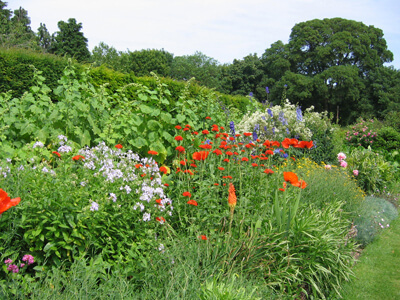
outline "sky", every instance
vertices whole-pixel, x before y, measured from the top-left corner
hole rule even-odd
[[[389,49],[394,55],[394,61],[388,65],[393,65],[396,69],[400,69],[400,0],[222,0],[75,0],[2,0],[8,3],[7,8],[13,10],[21,7],[27,10],[31,21],[31,27],[36,33],[40,23],[44,23],[51,34],[58,31],[57,23],[61,20],[67,22],[69,18],[75,18],[78,23],[82,23],[82,32],[88,40],[89,51],[102,42],[120,51],[133,51],[145,49],[163,49],[176,56],[191,55],[199,51],[223,64],[232,63],[234,59],[241,59],[250,54],[262,55],[272,44],[279,40],[288,43],[291,30],[295,24],[309,20],[339,17],[364,23],[366,25],[371,25],[382,30]]]

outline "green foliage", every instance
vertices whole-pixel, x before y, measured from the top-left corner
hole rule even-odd
[[[400,150],[400,133],[397,131],[392,127],[382,127],[382,128],[378,130],[375,144],[373,144],[373,148],[377,150],[384,150],[389,151],[396,150]]]
[[[123,55],[124,56],[125,64],[126,71],[132,72],[137,76],[149,76],[153,72],[160,76],[166,77],[170,75],[170,70],[173,59],[173,55],[165,50],[149,49],[131,52],[129,50],[128,53]]]
[[[166,197],[159,172],[154,160],[140,157],[132,152],[123,152],[119,149],[113,150],[102,144],[94,148],[78,150],[73,143],[67,142],[65,137],[60,136],[58,141],[44,149],[40,143],[30,143],[23,150],[30,154],[26,160],[19,160],[14,166],[7,162],[0,167],[6,171],[0,180],[0,185],[8,187],[6,191],[12,195],[17,194],[23,200],[16,210],[9,211],[2,216],[0,235],[2,259],[10,257],[15,258],[19,250],[33,254],[39,265],[54,266],[59,267],[64,260],[70,262],[85,257],[99,255],[112,266],[118,263],[125,263],[127,271],[134,272],[140,267],[138,261],[147,255],[158,245],[154,235],[162,236],[162,223],[155,218],[168,219],[172,207],[170,199]],[[154,205],[159,197],[159,205]],[[80,159],[76,154],[83,155]]]
[[[376,235],[381,231],[389,227],[391,222],[398,216],[398,212],[396,208],[389,202],[384,199],[371,196],[367,196],[358,211],[358,216],[354,220],[354,224],[357,230],[357,234],[356,238],[359,243],[364,247],[373,241]]]
[[[77,23],[75,18],[70,18],[68,22],[60,21],[58,22],[58,26],[59,30],[54,35],[54,41],[51,46],[50,52],[61,56],[65,56],[74,58],[79,61],[88,61],[90,57],[90,53],[87,46],[88,41],[81,31],[82,27],[82,23]]]
[[[395,175],[394,172],[395,170],[393,166],[385,160],[383,156],[378,153],[374,152],[371,148],[366,149],[360,148],[356,148],[351,151],[347,160],[349,167],[349,172],[352,172],[354,170],[358,170],[357,182],[362,189],[367,192],[373,193],[377,190],[381,190],[385,185],[393,180]]]

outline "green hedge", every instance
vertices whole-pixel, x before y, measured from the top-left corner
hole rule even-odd
[[[42,75],[46,78],[44,83],[53,91],[58,85],[58,80],[62,77],[64,69],[68,64],[68,59],[49,54],[39,53],[24,49],[0,49],[0,92],[5,92],[12,90],[12,97],[19,97],[32,86],[33,70],[31,66],[35,66],[38,70],[43,71]],[[133,97],[137,88],[134,84],[140,84],[148,87],[153,90],[157,84],[157,80],[153,77],[137,77],[130,73],[121,73],[102,66],[90,69],[89,75],[91,79],[91,83],[96,87],[107,83],[106,89],[110,94],[114,94],[117,90],[130,84],[125,91],[127,97]],[[235,108],[245,114],[249,102],[249,98],[242,96],[235,96],[222,94],[218,92],[214,92],[225,106]],[[186,82],[177,81],[170,78],[163,78],[161,82],[168,85],[168,88],[171,93],[168,97],[172,106],[187,86]],[[189,97],[195,98],[204,93],[209,93],[211,90],[193,83],[189,87],[188,91]],[[74,67],[77,69],[77,74],[80,74],[86,66],[73,62]],[[53,94],[51,94],[52,101],[58,101],[57,97]]]

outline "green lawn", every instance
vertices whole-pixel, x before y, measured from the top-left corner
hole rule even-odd
[[[367,246],[361,255],[358,262],[354,268],[356,278],[349,284],[344,287],[343,298],[347,300],[356,299],[380,300],[391,299],[400,299],[400,217],[391,223],[390,228],[386,229],[378,236],[374,242]]]

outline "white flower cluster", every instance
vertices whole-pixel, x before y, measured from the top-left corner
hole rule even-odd
[[[161,177],[157,163],[151,158],[141,158],[130,150],[125,153],[119,149],[114,150],[106,146],[104,142],[93,148],[86,147],[78,152],[85,157],[84,168],[94,171],[93,176],[103,178],[107,184],[113,183],[117,189],[109,192],[109,199],[115,202],[123,201],[131,197],[140,200],[132,207],[135,211],[138,207],[143,214],[142,221],[151,221],[151,215],[156,215],[155,212],[162,212],[166,211],[169,215],[172,215],[172,202],[164,193],[164,185],[162,185]]]
[[[326,114],[320,114],[313,111],[313,107],[306,109],[303,114],[300,108],[290,103],[287,98],[283,106],[278,105],[267,108],[263,111],[257,111],[253,113],[245,115],[240,123],[235,126],[236,132],[242,134],[245,132],[256,132],[259,137],[267,139],[272,139],[281,140],[287,137],[292,138],[297,138],[301,140],[308,141],[312,139],[313,133],[310,128],[314,128],[317,126],[325,126],[325,131],[327,127],[325,120]]]

